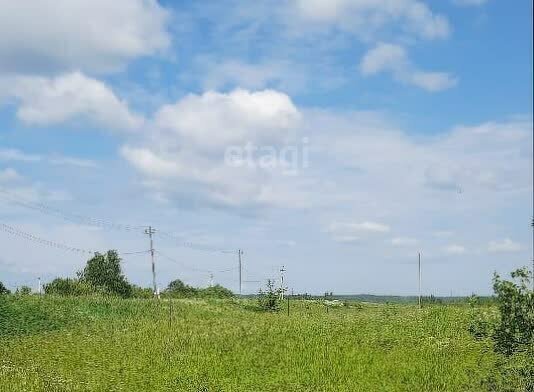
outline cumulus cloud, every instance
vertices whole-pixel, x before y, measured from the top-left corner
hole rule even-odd
[[[418,87],[431,92],[441,91],[455,86],[457,82],[456,78],[445,72],[432,72],[422,71],[412,64],[404,48],[399,45],[387,43],[379,43],[365,54],[360,63],[359,67],[360,71],[363,76],[369,76],[384,72],[391,73],[396,80],[400,82]]]
[[[287,95],[273,90],[265,90],[253,92],[246,90],[235,90],[228,93],[208,92],[201,95],[188,95],[174,104],[163,106],[154,116],[151,136],[140,145],[125,144],[121,149],[121,155],[142,174],[146,186],[177,196],[175,184],[168,180],[186,182],[197,199],[229,206],[239,205],[270,204],[282,205],[289,200],[298,206],[301,202],[299,192],[292,189],[292,181],[283,178],[282,167],[272,171],[253,166],[233,166],[224,161],[227,148],[244,147],[248,145],[278,147],[293,139],[300,119],[300,113]]]
[[[294,128],[299,119],[299,113],[289,97],[285,94],[271,90],[266,90],[253,92],[241,89],[237,89],[229,93],[207,92],[201,95],[190,94],[173,105],[165,105],[155,114],[155,123],[158,128],[177,137],[185,139],[200,148],[221,147],[232,143],[257,142],[278,142],[285,139],[290,131]]]
[[[502,240],[490,241],[488,245],[488,251],[491,253],[500,253],[513,252],[517,252],[521,250],[521,246],[519,243],[512,241],[509,237]]]
[[[67,121],[83,119],[100,126],[112,129],[131,130],[139,128],[143,123],[143,119],[129,110],[127,103],[118,98],[106,84],[100,81],[86,76],[78,71],[51,78],[32,76],[20,76],[0,78],[0,86],[5,99],[14,99],[18,102],[17,117],[22,121],[31,125],[46,125],[62,123]]]
[[[167,48],[170,43],[170,37],[166,29],[170,14],[159,5],[156,0],[97,0],[89,2],[81,0],[44,0],[32,1],[30,6],[22,1],[0,0],[0,70],[18,73],[31,73],[56,72],[79,69],[91,72],[107,72],[117,70],[136,57],[152,54]]]

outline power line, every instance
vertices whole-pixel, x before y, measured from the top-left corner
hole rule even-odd
[[[185,247],[190,249],[214,253],[219,253],[226,254],[235,253],[235,251],[208,245],[203,245],[195,244],[191,242],[187,241],[183,241],[182,239],[175,235],[171,233],[165,231],[159,230],[155,230],[156,234],[162,238],[173,241],[173,243],[181,247]]]
[[[53,241],[47,240],[26,232],[20,230],[5,224],[1,223],[0,226],[0,230],[5,232],[11,235],[17,236],[24,239],[44,245],[68,251],[91,254],[95,253],[94,251],[80,248],[74,247]]]
[[[115,223],[109,220],[98,218],[94,218],[78,214],[64,212],[41,203],[32,202],[16,194],[0,188],[0,196],[11,203],[18,205],[22,207],[43,213],[49,215],[61,218],[68,221],[76,223],[82,223],[103,228],[128,231],[139,231],[146,228],[147,226],[138,225],[138,226]]]
[[[94,254],[98,252],[92,250],[84,249],[45,239],[24,231],[18,229],[0,222],[0,230],[8,234],[33,242],[58,249],[79,253],[90,254]],[[125,252],[117,252],[118,254],[123,255],[128,255],[145,254],[150,251],[144,250],[145,251]]]

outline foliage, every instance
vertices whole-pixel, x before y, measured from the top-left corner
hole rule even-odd
[[[21,286],[21,287],[17,289],[15,294],[20,295],[30,295],[31,293],[31,288],[27,286]]]
[[[234,297],[234,293],[230,290],[218,284],[216,284],[216,285],[208,287],[204,289],[200,289],[200,294],[202,297],[217,298],[229,298]]]
[[[64,296],[74,296],[87,295],[91,294],[91,287],[87,284],[76,279],[68,278],[56,278],[51,282],[44,285],[44,290],[45,294],[57,295]]]
[[[4,284],[0,281],[0,295],[9,294],[10,294],[10,290],[7,289]]]
[[[495,369],[485,380],[486,387],[491,391],[534,391],[534,342],[534,295],[530,288],[530,272],[524,267],[511,273],[512,280],[508,281],[495,274],[493,282],[497,311],[493,312],[493,307],[482,307],[476,296],[472,296],[469,302],[472,310],[469,328],[470,333],[478,339],[489,339],[496,354]]]
[[[118,295],[122,297],[130,297],[132,294],[132,288],[123,274],[120,263],[122,261],[115,250],[110,250],[105,254],[96,253],[87,263],[84,269],[78,274],[81,282],[85,282],[92,287],[94,291],[100,293]]]
[[[534,294],[530,289],[530,272],[525,268],[511,272],[512,281],[503,280],[496,274],[494,278],[493,287],[497,297],[500,314],[500,320],[494,334],[494,339],[496,344],[496,348],[499,352],[509,355],[519,351],[524,351],[529,346],[534,344]]]
[[[169,297],[176,298],[184,298],[193,297],[198,294],[198,289],[195,288],[186,284],[182,281],[179,278],[170,282],[167,288],[164,292],[164,295]]]
[[[261,310],[275,312],[280,310],[281,306],[281,302],[280,297],[281,297],[282,289],[280,288],[274,288],[274,283],[272,280],[268,280],[266,284],[266,290],[265,292],[260,289],[258,297],[258,305]]]
[[[154,294],[152,290],[153,289],[141,287],[136,285],[132,285],[132,292],[131,296],[134,298],[138,298],[149,299],[154,297]]]

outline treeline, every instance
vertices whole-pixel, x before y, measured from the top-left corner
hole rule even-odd
[[[83,270],[79,271],[76,278],[65,278],[59,277],[44,286],[44,293],[49,295],[72,296],[105,295],[110,295],[125,298],[153,298],[156,294],[152,289],[142,287],[129,283],[122,271],[121,264],[121,259],[115,250],[110,250],[104,254],[96,253],[86,264]],[[219,285],[206,288],[197,288],[184,284],[181,280],[177,279],[172,281],[160,296],[172,298],[190,298],[199,297],[226,298],[234,296],[233,292]],[[9,290],[0,282],[0,294],[9,294]]]

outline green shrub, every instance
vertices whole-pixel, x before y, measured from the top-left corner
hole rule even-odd
[[[199,289],[199,292],[200,296],[204,297],[215,298],[230,298],[234,296],[234,293],[230,290],[218,284],[204,289]]]
[[[503,280],[496,274],[494,278],[493,288],[497,296],[498,306],[500,314],[500,320],[494,334],[494,338],[497,350],[502,353],[509,355],[519,351],[525,351],[529,346],[534,345],[534,294],[530,288],[530,272],[525,268],[511,272],[512,281]]]
[[[20,295],[30,295],[31,293],[31,288],[27,286],[22,286],[16,290],[15,294]]]
[[[4,284],[0,281],[0,295],[9,294],[10,294],[10,290],[7,289]]]
[[[73,296],[88,295],[92,293],[91,287],[87,284],[76,279],[68,278],[56,278],[51,282],[44,285],[44,290],[45,294],[57,295],[66,296]]]
[[[258,304],[260,309],[266,311],[270,311],[272,312],[279,311],[281,307],[281,299],[280,301],[281,293],[281,288],[274,289],[274,283],[272,280],[268,280],[266,286],[266,290],[265,292],[260,289],[258,300]]]
[[[199,290],[193,287],[186,284],[182,281],[179,278],[170,282],[167,288],[164,292],[165,296],[176,298],[188,298],[198,296]]]
[[[472,319],[468,329],[477,339],[490,338],[497,357],[495,365],[495,370],[486,380],[486,388],[491,391],[521,391],[530,392],[534,391],[534,330],[534,292],[529,289],[531,276],[527,268],[522,268],[511,273],[512,281],[501,279],[499,275],[495,274],[493,282],[493,288],[496,295],[495,299],[498,307],[498,314],[492,314],[488,307],[482,312],[472,312]],[[480,311],[479,302],[475,297],[471,297],[470,304],[473,310],[477,305]]]
[[[148,299],[154,297],[154,294],[152,290],[153,289],[140,287],[141,286],[132,285],[132,294],[131,294],[133,298],[139,298]]]

